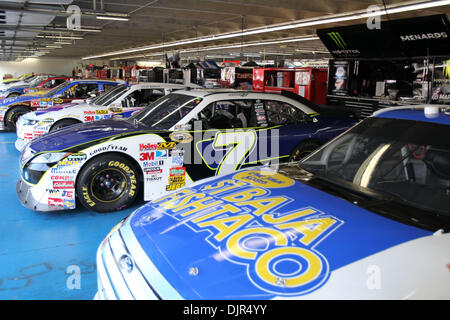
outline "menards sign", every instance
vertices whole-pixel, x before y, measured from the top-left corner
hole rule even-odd
[[[404,42],[411,41],[424,40],[443,39],[448,38],[448,36],[447,32],[437,32],[435,33],[426,33],[410,35],[404,35],[400,36],[401,40]]]

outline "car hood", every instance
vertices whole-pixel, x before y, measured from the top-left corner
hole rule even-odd
[[[36,95],[36,93],[31,94],[23,95],[17,97],[4,99],[5,100],[1,101],[0,105],[9,105],[15,103],[31,101],[31,100],[43,98],[43,96],[41,95]]]
[[[65,103],[67,104],[62,104],[49,108],[45,109],[41,111],[37,111],[25,114],[23,117],[28,120],[42,120],[54,117],[54,113],[64,109],[65,110],[70,110],[70,111],[74,110],[74,111],[79,109],[79,106],[85,106],[85,109],[86,108],[85,104],[69,103]]]
[[[332,273],[355,262],[406,242],[431,235],[431,232],[391,220],[281,174],[267,175],[267,169],[254,168],[216,179],[209,179],[177,192],[171,196],[187,194],[187,198],[166,202],[173,198],[159,199],[149,203],[132,214],[126,222],[145,253],[162,275],[184,299],[265,299],[284,297],[304,296],[325,287]],[[225,197],[252,188],[258,188],[264,195],[254,198],[258,202],[250,202],[244,193],[238,197]],[[231,191],[213,194],[216,186],[229,187]],[[348,287],[334,288],[336,294],[351,288],[351,278]],[[191,211],[203,206],[203,211]],[[220,211],[229,205],[230,211]],[[137,254],[135,263],[139,264],[139,258]]]
[[[100,143],[101,139],[105,139],[115,135],[136,132],[144,129],[143,127],[135,126],[131,123],[125,121],[108,119],[87,123],[78,124],[52,132],[41,137],[35,139],[30,143],[29,147],[37,153],[45,151],[55,151],[64,150],[76,147],[82,148],[82,145]]]

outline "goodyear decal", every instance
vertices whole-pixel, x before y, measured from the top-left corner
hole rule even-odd
[[[327,212],[321,211],[313,207],[304,207],[287,211],[282,208],[295,200],[287,196],[272,195],[272,190],[291,187],[295,181],[280,174],[267,174],[254,170],[237,173],[228,179],[205,185],[198,190],[186,189],[154,201],[165,213],[197,233],[207,233],[205,241],[225,259],[231,263],[240,266],[254,286],[268,293],[279,295],[295,295],[304,294],[316,289],[325,283],[329,276],[330,270],[326,257],[314,248],[320,241],[332,241],[326,239],[337,229],[345,223]]]

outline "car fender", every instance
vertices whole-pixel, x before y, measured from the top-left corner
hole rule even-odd
[[[144,133],[114,140],[106,140],[83,149],[61,150],[73,153],[74,157],[69,156],[67,161],[61,161],[49,170],[50,174],[45,174],[41,180],[43,184],[40,188],[53,189],[56,179],[63,177],[65,181],[70,181],[67,186],[71,186],[70,190],[74,192],[79,173],[93,160],[100,155],[109,154],[122,154],[132,160],[138,166],[139,174],[142,178],[142,187],[145,201],[148,201],[171,192],[171,183],[171,179],[177,181],[172,183],[186,184],[193,182],[186,177],[185,170],[178,165],[173,165],[169,149],[164,149],[168,141],[161,135],[154,133]],[[171,177],[171,168],[180,169]],[[50,192],[57,192],[56,189]],[[171,142],[171,146],[175,145]]]

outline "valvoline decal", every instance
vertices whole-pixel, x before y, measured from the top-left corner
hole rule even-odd
[[[432,234],[430,232],[397,222],[366,210],[281,174],[265,170],[251,169],[241,171],[188,188],[183,189],[151,202],[137,211],[131,218],[131,227],[142,248],[164,276],[181,295],[188,299],[204,298],[209,299],[259,299],[280,296],[302,296],[319,289],[326,284],[333,271],[363,258],[404,242]],[[188,276],[187,271],[195,266],[200,271],[197,277]]]

